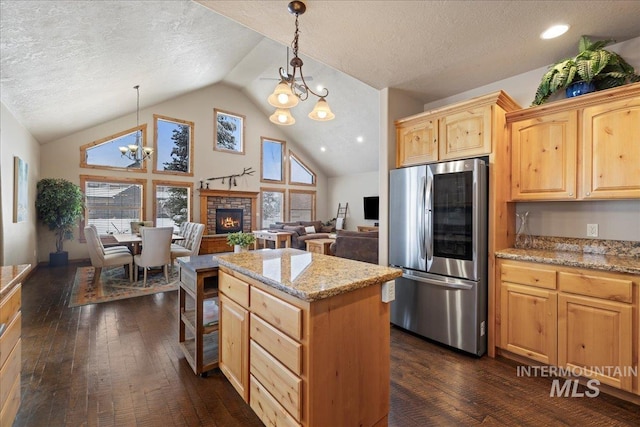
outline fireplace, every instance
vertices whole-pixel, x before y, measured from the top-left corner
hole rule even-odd
[[[224,234],[243,231],[243,209],[226,209],[218,208],[216,211],[216,221],[215,234]]]

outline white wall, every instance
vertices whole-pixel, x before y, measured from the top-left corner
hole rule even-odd
[[[363,201],[363,197],[368,196],[378,196],[379,187],[378,176],[378,172],[372,172],[335,177],[328,178],[328,195],[329,218],[335,218],[339,202],[343,206],[348,202],[348,209],[346,219],[346,230],[357,230],[357,225],[362,225],[373,226],[376,221],[368,220],[364,220]]]
[[[1,206],[0,227],[2,231],[0,239],[0,265],[29,264],[35,266],[37,258],[36,253],[36,217],[35,210],[36,184],[39,176],[40,146],[33,136],[20,124],[4,104],[0,104],[0,186]],[[18,223],[13,223],[14,183],[14,156],[18,156],[28,164],[28,217],[26,221]]]
[[[292,149],[304,163],[317,173],[317,187],[288,186],[292,188],[317,191],[318,219],[325,220],[322,216],[326,205],[327,193],[327,180],[313,160],[304,156],[301,150],[297,150],[295,142],[285,138],[279,127],[269,122],[268,118],[239,90],[223,84],[216,84],[140,111],[140,124],[147,123],[148,145],[153,143],[153,113],[195,122],[194,134],[195,140],[194,177],[175,177],[171,175],[153,175],[150,165],[146,174],[140,173],[79,168],[80,146],[135,126],[136,118],[134,113],[43,145],[41,149],[42,162],[41,177],[64,178],[79,185],[79,174],[117,177],[147,178],[146,219],[151,219],[153,204],[151,180],[155,179],[191,182],[198,188],[199,179],[241,173],[244,167],[253,167],[256,173],[238,180],[234,191],[259,191],[261,186],[274,187],[285,187],[260,182],[260,136],[286,140],[286,150]],[[245,155],[232,154],[213,150],[213,108],[225,110],[245,116]],[[65,242],[64,250],[69,251],[69,259],[87,258],[86,245],[75,240]],[[38,256],[41,261],[47,260],[50,248],[54,247],[52,233],[39,233],[40,250]],[[193,220],[199,222],[199,199],[197,189],[194,193]],[[228,189],[228,185],[217,181],[210,183],[210,189]]]
[[[516,212],[529,211],[530,231],[535,235],[581,238],[586,238],[586,224],[600,224],[598,239],[640,241],[640,200],[625,201],[550,202],[520,203],[516,205]],[[465,100],[500,90],[505,91],[524,108],[528,107],[533,99],[541,78],[546,71],[547,66],[525,73],[424,105],[425,111]],[[640,70],[640,36],[633,39],[607,47],[609,50],[617,52],[638,71]]]

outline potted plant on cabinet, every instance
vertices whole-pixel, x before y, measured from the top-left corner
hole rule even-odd
[[[577,96],[581,94],[620,86],[630,83],[640,81],[640,75],[636,74],[634,68],[629,64],[618,54],[604,49],[608,45],[615,42],[614,40],[606,40],[591,42],[586,36],[582,36],[579,42],[579,53],[574,57],[563,60],[551,66],[543,76],[535,95],[532,106],[541,105],[555,92],[561,90],[566,90],[567,97]]]
[[[54,231],[56,240],[56,252],[50,252],[49,265],[54,266],[66,265],[68,262],[68,252],[63,250],[63,244],[65,240],[69,240],[73,238],[73,228],[82,214],[83,210],[83,194],[78,186],[64,179],[55,179],[50,178],[40,180],[37,184],[37,193],[35,205],[38,219],[51,230]]]
[[[237,232],[235,233],[229,233],[227,236],[227,241],[228,245],[233,246],[236,253],[243,251],[247,251],[249,246],[255,243],[255,236],[251,233]]]

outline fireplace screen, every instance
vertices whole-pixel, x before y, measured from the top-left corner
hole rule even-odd
[[[224,234],[229,233],[238,232],[243,230],[243,209],[216,209],[216,234]]]

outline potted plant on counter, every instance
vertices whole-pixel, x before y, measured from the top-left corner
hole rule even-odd
[[[55,179],[50,178],[40,180],[37,184],[37,193],[35,205],[38,219],[51,230],[55,232],[56,252],[50,252],[49,266],[59,266],[68,264],[68,252],[63,250],[63,244],[65,240],[71,240],[73,237],[73,228],[77,223],[78,219],[82,216],[83,208],[83,194],[78,186],[64,179]]]
[[[255,236],[251,233],[237,232],[235,233],[229,233],[227,236],[227,244],[234,247],[234,252],[236,253],[244,251],[247,251],[249,246],[255,243]]]
[[[536,92],[532,106],[541,105],[554,93],[560,90],[566,90],[567,97],[576,96],[582,94],[624,85],[630,83],[640,81],[640,75],[636,74],[634,68],[629,64],[618,54],[604,49],[608,45],[615,42],[614,40],[606,40],[591,42],[586,36],[582,36],[579,42],[579,53],[574,57],[563,60],[549,67],[548,71],[543,75],[541,82]]]

